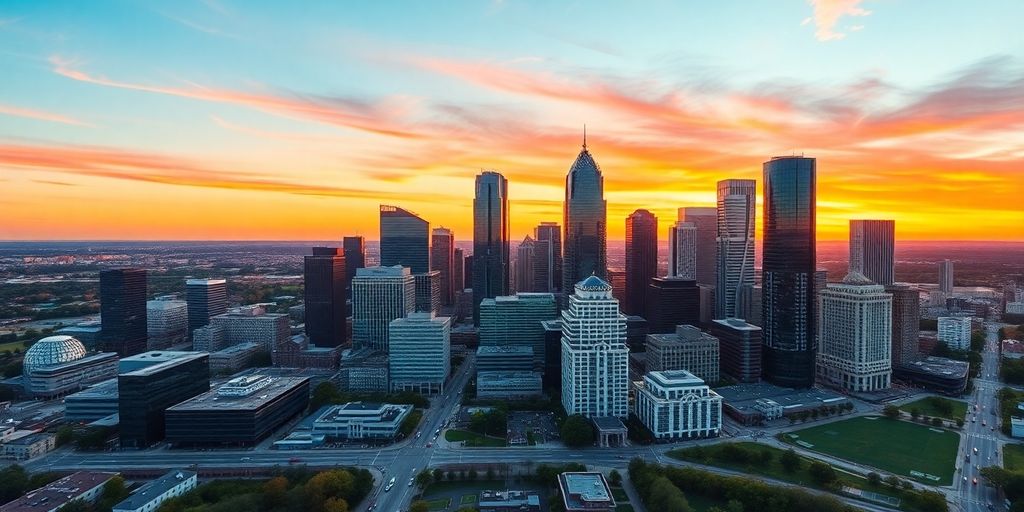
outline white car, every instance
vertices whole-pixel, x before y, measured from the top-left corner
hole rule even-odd
[[[387,492],[390,491],[394,485],[396,481],[396,477],[392,477],[388,483],[386,485],[384,489],[386,493]]]

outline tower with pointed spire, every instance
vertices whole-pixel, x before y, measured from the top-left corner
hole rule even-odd
[[[585,127],[581,151],[570,168],[566,177],[565,198],[563,207],[564,223],[562,281],[562,289],[566,291],[573,290],[574,284],[592,275],[605,278],[607,269],[606,250],[606,220],[607,206],[603,194],[603,177],[600,169],[587,148]]]

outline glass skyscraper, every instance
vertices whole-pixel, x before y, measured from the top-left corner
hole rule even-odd
[[[749,301],[740,300],[744,294],[751,293],[755,280],[754,272],[755,258],[755,223],[756,181],[745,179],[720,180],[717,184],[717,282],[715,295],[716,303],[714,318],[719,319],[731,318],[750,319],[750,312],[742,308],[749,306]]]
[[[380,205],[380,266],[388,267],[398,265],[408,267],[414,275],[429,272],[429,223],[412,212],[395,206]]]
[[[473,203],[473,260],[472,283],[475,324],[479,325],[479,304],[485,298],[508,295],[510,253],[509,232],[508,187],[507,179],[499,173],[491,171],[484,171],[476,177],[475,195]]]
[[[764,206],[762,318],[764,341],[764,372],[767,379],[778,385],[788,387],[810,387],[814,384],[816,341],[816,309],[815,301],[816,237],[816,159],[807,157],[788,156],[774,158],[763,164],[764,180]]]
[[[345,289],[350,291],[352,279],[356,276],[356,269],[366,267],[365,241],[363,236],[347,236],[343,238],[343,249],[345,261]]]
[[[625,228],[625,249],[626,295],[623,310],[625,314],[646,316],[647,291],[652,278],[656,276],[657,266],[657,217],[646,209],[638,209],[627,217]]]
[[[607,225],[606,215],[607,205],[603,195],[603,176],[597,164],[589,152],[584,141],[583,147],[570,169],[566,177],[564,209],[564,224],[565,234],[563,242],[562,290],[566,293],[571,293],[577,283],[592,275],[605,279],[607,270],[606,247]]]
[[[100,272],[100,289],[101,335],[103,350],[116,353],[121,357],[137,354],[146,350],[148,336],[146,303],[147,299],[147,273],[146,269],[130,268],[104,270]]]
[[[561,227],[555,222],[542,222],[534,229],[534,238],[538,241],[544,241],[548,243],[550,254],[549,278],[551,283],[545,291],[552,292],[560,291],[562,286],[562,238]]]
[[[305,329],[310,342],[319,347],[335,347],[347,345],[346,326],[346,311],[345,272],[346,262],[342,249],[329,247],[313,247],[313,254],[304,257],[304,287]]]
[[[187,279],[186,284],[186,299],[188,311],[188,336],[191,338],[195,330],[210,324],[210,318],[227,312],[226,279]]]
[[[449,228],[439,227],[432,230],[431,259],[430,268],[440,272],[440,288],[441,304],[450,305],[454,303],[454,294],[456,290],[454,282],[454,272],[453,268],[454,260],[455,242],[453,233]]]
[[[894,283],[894,266],[895,220],[849,220],[849,271],[860,273],[875,283],[887,286]]]

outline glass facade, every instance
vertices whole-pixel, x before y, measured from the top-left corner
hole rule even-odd
[[[429,223],[414,213],[395,206],[380,205],[380,266],[387,266],[401,265],[409,268],[413,274],[429,272]]]
[[[207,391],[210,379],[208,353],[196,353],[119,375],[118,382],[119,425],[121,446],[129,448],[145,448],[164,438],[165,429],[164,414],[167,408]]]
[[[186,298],[188,313],[188,336],[191,337],[194,330],[209,324],[212,317],[226,313],[227,307],[226,280],[222,279],[191,279],[186,281]]]
[[[647,295],[648,287],[657,270],[657,217],[646,209],[640,209],[633,212],[626,220],[625,234],[626,240],[625,245],[626,293],[623,310],[625,314],[634,315],[647,315]]]
[[[345,286],[346,290],[350,290],[352,280],[356,274],[356,269],[366,267],[365,242],[364,237],[360,236],[347,236],[343,238],[343,250],[345,258]]]
[[[304,281],[305,329],[310,342],[319,347],[334,347],[346,345],[346,324],[345,259],[342,248],[313,247],[313,255],[304,257]]]
[[[815,243],[816,160],[811,157],[775,157],[763,164],[764,178],[764,214],[762,300],[762,319],[765,350],[764,355],[764,370],[766,379],[785,387],[809,387],[813,385],[815,373],[816,332],[815,279],[816,260]]]
[[[476,177],[476,190],[473,205],[473,241],[474,245],[472,283],[475,323],[479,324],[479,304],[485,298],[507,295],[509,290],[509,265],[510,261],[509,222],[507,179],[497,172],[485,171]]]
[[[574,289],[574,285],[590,276],[595,275],[603,279],[607,277],[606,242],[607,206],[603,196],[603,176],[595,160],[584,146],[568,172],[566,179],[564,209],[563,268],[562,290],[569,293]]]
[[[101,334],[104,350],[117,353],[121,357],[137,354],[146,350],[148,336],[146,304],[147,300],[147,271],[143,269],[125,268],[100,271],[101,326]]]

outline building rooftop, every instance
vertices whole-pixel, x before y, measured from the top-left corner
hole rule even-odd
[[[95,384],[79,392],[70,395],[65,399],[79,399],[83,400],[90,399],[99,399],[116,398],[118,395],[118,382],[116,378],[112,378]]]
[[[664,370],[662,371],[656,371],[648,372],[645,376],[654,382],[664,387],[675,387],[684,386],[705,385],[705,381],[685,370]]]
[[[525,345],[486,345],[478,347],[477,354],[478,357],[482,355],[516,355],[533,356],[533,347]]]
[[[355,416],[364,418],[368,416],[379,416],[382,421],[391,421],[413,408],[413,406],[404,404],[392,404],[353,402],[334,406],[329,406],[320,410],[316,416],[315,423],[332,422],[342,419],[347,419]]]
[[[492,300],[496,303],[511,303],[525,301],[535,301],[537,300],[554,301],[554,294],[541,292],[517,292],[515,295],[501,296],[494,297],[493,299],[483,299],[486,300]]]
[[[165,310],[187,308],[187,302],[183,300],[178,300],[149,300],[146,305],[148,310]]]
[[[238,396],[220,394],[223,387],[232,385],[231,381],[185,401],[166,409],[170,411],[230,410],[238,410],[243,411],[254,410],[310,380],[308,377],[266,377],[272,381],[251,394]]]
[[[796,389],[780,387],[767,382],[739,384],[714,389],[722,397],[724,402],[735,409],[740,410],[752,407],[760,399],[769,399],[778,403],[785,409],[798,410],[804,407],[827,405],[842,402],[848,399],[832,391],[820,388]]]
[[[478,384],[482,382],[485,383],[494,383],[504,381],[513,381],[527,379],[540,379],[540,373],[531,371],[478,371],[477,376]]]
[[[0,507],[0,512],[48,512],[59,508],[89,491],[104,484],[119,473],[82,471],[59,479],[41,488],[29,492],[19,498]]]
[[[33,433],[20,437],[12,439],[4,443],[6,445],[24,446],[33,444],[49,437],[54,437],[54,434],[39,432],[33,432]]]
[[[239,343],[241,344],[232,345],[218,351],[212,353],[209,355],[230,355],[236,353],[245,352],[254,349],[260,348],[260,345],[255,343]]]
[[[761,327],[748,323],[745,320],[736,318],[728,318],[724,319],[716,319],[712,321],[715,323],[735,330],[754,331],[758,331],[762,330]]]
[[[396,277],[412,276],[410,268],[397,265],[387,267],[382,266],[359,268],[356,271],[356,278]]]
[[[531,491],[505,490],[507,491],[483,490],[478,494],[479,507],[504,507],[517,506],[540,507],[540,502],[537,492]]]
[[[139,509],[154,499],[183,482],[197,475],[195,472],[186,470],[172,470],[162,476],[143,485],[134,492],[127,498],[113,507],[114,510],[122,509],[129,510]]]
[[[938,357],[930,356],[918,361],[900,366],[900,369],[907,369],[919,372],[953,378],[960,378],[965,377],[969,369],[969,363],[965,361],[961,361]]]
[[[171,358],[161,359],[154,359],[159,361],[151,365],[121,373],[120,376],[142,377],[149,376],[176,366],[201,359],[208,359],[208,353],[204,352],[178,352],[179,356]]]
[[[564,503],[567,509],[578,509],[602,506],[615,507],[615,502],[607,483],[601,473],[593,472],[567,472],[559,474],[558,478]]]
[[[186,285],[210,286],[220,284],[226,284],[226,279],[186,279]]]

